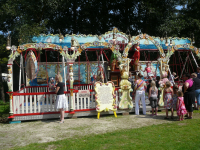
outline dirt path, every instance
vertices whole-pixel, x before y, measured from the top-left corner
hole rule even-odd
[[[131,114],[127,116],[118,115],[117,119],[112,116],[102,116],[99,120],[95,118],[97,117],[89,118],[67,119],[66,118],[64,124],[59,124],[57,120],[34,121],[28,122],[23,122],[20,124],[0,124],[0,149],[7,149],[16,146],[23,146],[32,143],[39,143],[59,140],[67,138],[84,136],[90,134],[98,134],[115,131],[115,130],[126,129],[137,128],[154,124],[160,124],[168,122],[174,122],[171,120],[163,120],[165,114],[161,113],[157,116],[152,117],[149,115],[140,115],[138,116]]]

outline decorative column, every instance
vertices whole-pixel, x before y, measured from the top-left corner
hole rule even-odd
[[[129,73],[129,67],[130,59],[126,58],[125,58],[119,66],[121,75],[120,88],[119,92],[123,93],[122,94],[122,96],[120,98],[119,109],[132,109],[133,107],[132,97],[130,96],[130,92],[134,91],[133,90],[131,87],[131,82],[128,81]]]
[[[73,78],[73,63],[70,63],[69,66],[69,79],[70,89],[69,87],[70,93],[70,105],[71,103],[70,108],[70,112],[71,110],[70,114],[74,114],[74,106],[73,91],[74,91],[73,86],[74,79]]]
[[[10,110],[9,115],[12,116],[13,114],[13,105],[12,101],[13,95],[12,97],[13,93],[14,92],[7,92],[7,93],[9,96],[10,106]],[[10,118],[11,118],[11,117],[10,116]]]
[[[13,63],[13,59],[11,58],[10,58],[7,65],[8,69],[7,82],[8,87],[8,91],[7,94],[9,95],[10,105],[10,112],[9,113],[11,117],[13,114],[13,105],[12,101],[13,87],[13,65],[12,67]]]

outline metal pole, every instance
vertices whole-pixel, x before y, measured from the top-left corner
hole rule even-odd
[[[193,54],[191,50],[191,54],[194,60],[197,67],[199,67]]]
[[[169,67],[169,71],[173,84],[175,84],[174,79],[173,77],[172,79],[172,76],[170,68]]]
[[[66,78],[65,67],[64,56],[62,56],[62,69],[64,72],[64,79],[65,87],[65,91],[67,91],[66,86]]]
[[[22,68],[21,70],[22,66],[22,58],[23,60],[22,55],[21,53],[20,58],[20,67],[19,80],[19,91],[20,93],[21,85],[21,74],[22,70],[21,72]]]
[[[186,59],[185,63],[180,76],[179,80],[179,82],[181,78],[184,70],[185,68],[186,62],[187,64],[187,59],[189,58],[189,54]]]
[[[106,83],[108,81],[107,78],[106,72],[104,67],[104,63],[103,54],[101,54],[102,59],[103,63],[103,68],[105,75]]]

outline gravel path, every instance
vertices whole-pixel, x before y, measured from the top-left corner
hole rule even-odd
[[[100,134],[108,132],[112,132],[116,130],[136,128],[147,126],[155,124],[159,124],[173,122],[172,120],[164,120],[164,113],[159,113],[159,116],[150,116],[150,114],[137,116],[133,114],[128,115],[124,116],[120,115],[116,118],[111,115],[107,116],[103,116],[99,119],[96,119],[96,117],[85,118],[69,119],[65,119],[65,122],[63,124],[59,124],[57,120],[45,120],[39,121],[23,122],[19,124],[0,124],[0,149],[6,149],[17,146],[24,146],[31,143],[40,143],[59,140],[73,137],[77,137],[84,136],[90,134]]]

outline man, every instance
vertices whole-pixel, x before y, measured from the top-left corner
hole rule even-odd
[[[191,75],[193,79],[193,80],[195,83],[195,94],[197,102],[197,107],[195,103],[194,104],[194,108],[197,110],[199,110],[200,104],[200,80],[198,77],[197,79],[197,74],[196,73],[192,73]]]
[[[200,79],[200,67],[197,67],[197,73],[196,71],[197,77],[198,78]]]

